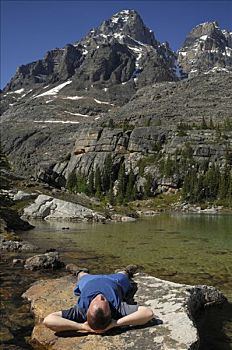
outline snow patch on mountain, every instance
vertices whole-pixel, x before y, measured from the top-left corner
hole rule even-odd
[[[63,99],[76,100],[84,99],[86,97],[82,96],[65,96],[67,97],[62,97]]]
[[[75,121],[65,120],[66,121],[60,120],[35,120],[34,123],[49,123],[53,124],[51,123],[56,124],[77,124],[81,123],[79,121]]]
[[[69,80],[65,82],[45,92],[36,96],[35,97],[35,98],[42,97],[44,96],[55,95],[62,89],[67,85],[71,84],[72,82],[73,81]]]
[[[83,117],[87,118],[86,117],[88,118],[92,116],[88,115],[87,115],[79,113],[75,113],[68,111],[63,111],[66,113],[72,115],[82,117]]]
[[[24,88],[22,88],[11,92],[7,92],[7,94],[20,94],[24,92]]]

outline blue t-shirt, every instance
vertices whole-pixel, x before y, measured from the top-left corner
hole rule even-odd
[[[91,275],[89,274],[81,277],[74,290],[75,295],[79,296],[79,300],[75,306],[71,308],[66,310],[62,310],[62,317],[77,322],[82,322],[86,321],[86,316],[89,305],[93,298],[99,294],[103,294],[106,298],[108,300],[111,311],[112,317],[114,319],[118,319],[124,316],[132,313],[138,310],[138,305],[132,304],[127,304],[127,302],[123,301],[127,293],[131,287],[129,279],[125,275],[121,273],[115,273],[117,274],[103,275]]]
[[[74,290],[74,295],[80,295],[79,299],[77,303],[79,313],[80,313],[85,320],[86,314],[90,303],[93,299],[95,297],[99,294],[103,294],[108,301],[110,305],[111,311],[117,310],[122,302],[122,290],[119,284],[115,281],[103,275],[95,276],[95,278],[86,282],[86,284],[80,289],[79,283]]]

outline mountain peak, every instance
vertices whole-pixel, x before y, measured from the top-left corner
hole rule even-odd
[[[212,22],[207,22],[197,25],[187,36],[182,48],[179,51],[179,55],[178,59],[185,72],[191,76],[210,71],[218,70],[231,71],[232,63],[232,35],[226,30],[221,29],[216,21]]]
[[[216,21],[212,21],[210,22],[205,22],[201,23],[194,28],[200,27],[209,28],[211,27],[214,28],[218,28],[219,26],[218,22]]]
[[[210,37],[216,37],[220,36],[221,32],[221,31],[217,22],[215,21],[213,22],[205,22],[200,24],[193,28],[189,34],[188,34],[186,39],[183,45],[184,47],[187,46],[191,46],[195,40],[205,36]]]
[[[135,10],[127,9],[128,10],[123,10],[115,14],[109,19],[104,21],[98,28],[91,30],[86,39],[99,39],[99,37],[105,37],[109,41],[113,38],[119,39],[128,38],[141,42],[141,43],[154,46],[157,45],[157,41],[155,40],[153,32],[148,28],[145,25],[141,17]]]
[[[116,22],[118,19],[122,19],[122,20],[126,21],[130,18],[132,18],[138,16],[140,17],[138,13],[135,10],[131,9],[126,9],[124,10],[123,10],[115,14],[111,17],[111,20]]]

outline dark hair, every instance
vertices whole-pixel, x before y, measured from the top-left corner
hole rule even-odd
[[[103,330],[110,324],[111,320],[111,313],[105,313],[102,308],[95,309],[93,313],[87,313],[87,321],[90,327],[95,330]]]

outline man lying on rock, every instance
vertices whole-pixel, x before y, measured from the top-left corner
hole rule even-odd
[[[87,269],[80,270],[77,275],[78,279],[73,293],[79,297],[77,304],[73,307],[67,310],[60,311],[49,314],[44,320],[45,325],[52,330],[57,332],[62,331],[72,330],[84,332],[103,333],[115,327],[143,325],[153,318],[153,311],[148,307],[128,304],[124,299],[131,288],[130,279],[137,270],[137,265],[129,265],[124,270],[117,273],[106,275],[95,275],[89,274]]]

